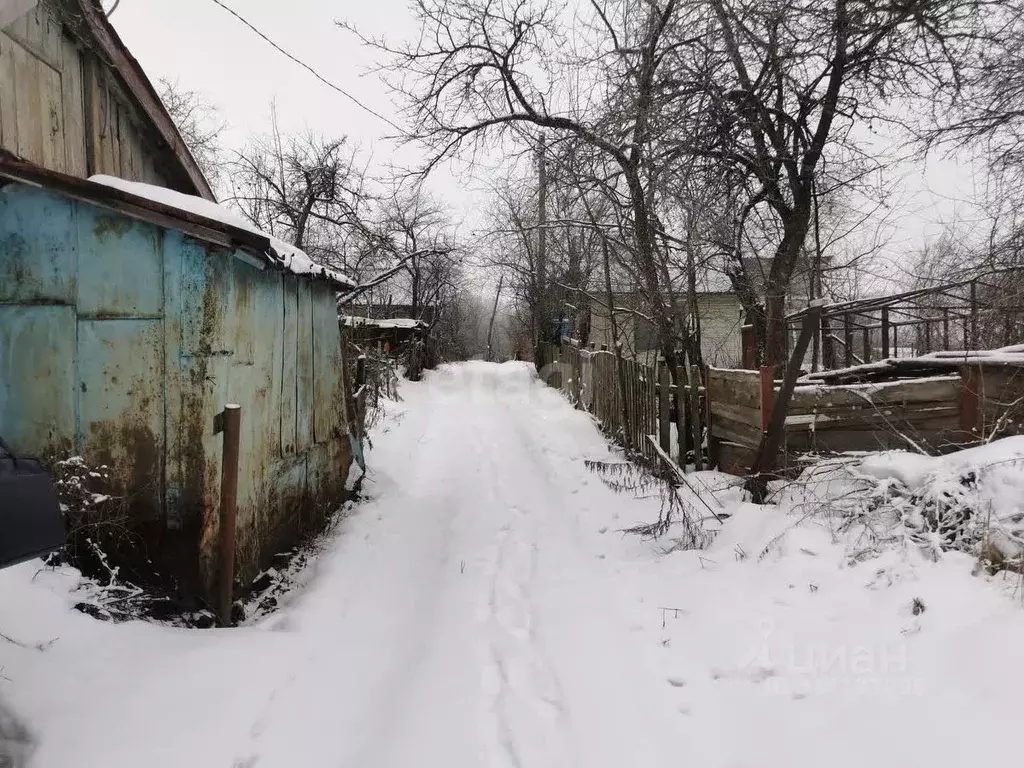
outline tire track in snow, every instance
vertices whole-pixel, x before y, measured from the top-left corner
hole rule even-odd
[[[488,494],[494,507],[501,510],[506,520],[499,530],[495,556],[490,575],[487,617],[491,662],[483,683],[491,694],[499,761],[510,768],[565,768],[577,764],[566,740],[563,720],[565,709],[553,672],[536,640],[534,611],[530,592],[536,569],[537,552],[535,511],[519,489],[508,481],[518,475],[523,463],[517,451],[509,453],[507,445],[488,444],[478,437],[479,453],[486,458],[492,482]],[[507,412],[495,398],[494,406],[488,410],[495,418],[491,429],[478,431],[477,435],[510,433]]]

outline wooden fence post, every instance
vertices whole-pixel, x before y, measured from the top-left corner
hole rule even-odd
[[[234,564],[236,545],[237,505],[238,473],[239,472],[241,407],[236,404],[227,404],[224,410],[214,418],[214,434],[223,433],[222,452],[222,467],[219,518],[219,573],[218,617],[222,626],[230,626],[232,617],[234,574]]]
[[[670,404],[670,379],[667,364],[663,361],[659,366],[659,442],[662,449],[665,453],[670,455],[671,449]]]
[[[761,421],[761,429],[762,433],[768,430],[774,399],[774,368],[771,366],[762,366],[760,369],[760,381],[759,402]]]
[[[586,410],[585,406],[583,402],[583,372],[584,352],[578,348],[574,348],[573,353],[573,375],[575,395],[575,404],[577,409]]]
[[[853,340],[852,317],[847,312],[844,316],[844,333],[845,367],[852,367],[854,363],[853,348]]]
[[[881,311],[881,325],[882,347],[882,358],[886,359],[890,358],[890,341],[889,336],[890,330],[889,311],[888,307],[883,307]]]
[[[676,368],[676,386],[674,398],[676,414],[677,437],[679,464],[685,471],[687,464],[687,448],[688,438],[686,413],[688,406],[686,378],[677,363]]]
[[[964,366],[960,368],[961,384],[959,409],[960,427],[962,434],[962,439],[965,444],[971,444],[983,439],[984,423],[984,380],[983,371],[980,366]]]
[[[690,403],[690,428],[692,436],[694,452],[694,462],[695,470],[700,471],[704,468],[702,451],[703,433],[702,425],[703,421],[700,405],[700,389],[701,377],[697,366],[692,364],[689,368],[689,375],[688,379],[691,386]]]
[[[824,370],[832,370],[837,367],[836,362],[835,339],[833,338],[830,320],[827,316],[822,316],[820,323],[820,330],[822,341],[822,366]]]

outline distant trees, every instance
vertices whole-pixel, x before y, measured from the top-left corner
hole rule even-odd
[[[222,172],[225,149],[222,138],[227,125],[220,116],[217,108],[211,104],[197,91],[183,88],[177,81],[160,78],[157,84],[160,97],[183,139],[212,188],[216,192],[222,180]]]
[[[439,353],[446,358],[482,353],[479,301],[465,288],[461,262],[463,250],[456,235],[457,225],[447,208],[420,183],[398,175],[390,179],[371,179],[359,164],[359,151],[344,137],[329,138],[312,132],[283,134],[272,106],[270,134],[250,137],[243,147],[229,150],[223,143],[224,123],[203,96],[168,80],[161,80],[161,97],[190,149],[222,200],[260,229],[305,251],[315,262],[345,272],[362,286],[353,300],[363,304],[407,304],[411,315],[436,329]]]
[[[369,205],[363,174],[356,164],[355,153],[344,138],[330,139],[310,133],[282,137],[276,128],[270,136],[252,138],[243,148],[232,153],[224,165],[229,171],[227,200],[259,228],[302,249],[317,262],[345,271],[359,274],[366,258],[371,258],[380,247],[366,221]]]
[[[812,225],[816,203],[831,190],[857,180],[870,166],[859,153],[853,127],[884,116],[895,98],[943,88],[958,79],[972,42],[980,0],[869,2],[862,0],[810,0],[769,3],[746,0],[591,0],[571,15],[548,3],[525,0],[424,0],[416,5],[421,31],[404,46],[363,38],[388,57],[383,71],[411,114],[408,136],[432,148],[428,168],[457,153],[488,147],[533,144],[542,130],[553,144],[574,143],[623,229],[617,235],[630,271],[649,298],[652,319],[669,364],[688,334],[674,300],[672,253],[696,255],[698,242],[732,246],[719,254],[762,339],[766,360],[782,361],[786,297]],[[766,278],[756,282],[746,275],[752,228],[757,230]],[[708,207],[720,211],[723,222],[697,221]],[[731,237],[709,236],[724,227]]]

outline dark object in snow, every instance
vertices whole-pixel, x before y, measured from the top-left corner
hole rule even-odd
[[[919,598],[915,597],[912,602],[911,607],[913,615],[919,615],[923,613],[926,609],[924,602]]]
[[[52,552],[64,545],[66,538],[65,526],[52,479],[36,458],[17,456],[0,438],[0,569]]]
[[[109,612],[99,606],[91,603],[79,602],[73,607],[77,610],[101,621],[110,621],[114,618]]]
[[[19,768],[26,765],[33,750],[33,741],[30,733],[25,726],[0,702],[0,768]]]

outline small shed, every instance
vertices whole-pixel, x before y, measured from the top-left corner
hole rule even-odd
[[[215,584],[222,439],[213,432],[214,416],[230,402],[243,406],[236,573],[245,582],[267,566],[274,554],[290,546],[344,498],[351,451],[345,404],[344,365],[336,307],[336,292],[353,287],[343,274],[316,267],[299,251],[264,235],[213,202],[164,189],[110,178],[80,179],[0,155],[0,434],[19,452],[51,456],[81,455],[89,464],[110,466],[110,489],[141,554],[175,579],[185,594],[209,595]]]
[[[423,321],[411,318],[395,318],[379,319],[349,315],[345,315],[340,318],[341,325],[349,330],[352,340],[359,344],[378,345],[387,344],[393,351],[416,340],[423,340],[429,332],[429,326]]]

